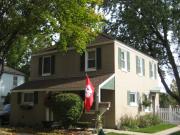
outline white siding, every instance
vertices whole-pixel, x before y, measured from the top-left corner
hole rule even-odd
[[[0,84],[0,108],[1,108],[4,101],[4,100],[3,96],[4,97],[9,93],[12,88],[13,90],[13,77],[16,76],[17,76],[17,86],[18,86],[24,83],[25,79],[24,76],[16,75],[5,73],[3,73],[2,77],[1,75]]]

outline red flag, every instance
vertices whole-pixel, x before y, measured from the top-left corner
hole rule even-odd
[[[88,111],[89,112],[93,104],[94,98],[94,88],[91,82],[89,77],[86,75],[86,84],[85,93],[85,97],[84,106],[87,112]]]

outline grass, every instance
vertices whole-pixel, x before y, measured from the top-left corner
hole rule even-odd
[[[13,127],[0,127],[0,135],[13,135],[11,134],[15,135],[17,133],[28,133],[38,135],[73,135],[71,134],[76,135],[82,134],[85,135],[91,135],[91,132],[86,130],[81,130],[75,129],[70,130],[56,129],[52,130],[54,129],[50,130],[44,129],[37,129],[29,128],[23,127],[25,128],[15,127],[17,128]]]
[[[180,135],[180,131],[177,131],[177,132],[170,134],[173,135]]]
[[[136,132],[149,133],[154,133],[168,129],[176,126],[177,125],[169,124],[159,124],[157,125],[144,128],[132,129],[130,130]]]
[[[105,135],[127,135],[129,134],[125,134],[119,133],[110,132]]]

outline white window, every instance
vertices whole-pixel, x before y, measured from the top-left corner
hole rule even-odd
[[[18,82],[18,77],[17,76],[13,76],[13,88],[17,86]]]
[[[130,56],[129,52],[119,48],[118,52],[119,50],[118,54],[119,53],[118,55],[120,56],[118,56],[119,58],[118,62],[119,66],[120,69],[124,71],[130,71]]]
[[[22,104],[28,104],[33,105],[34,103],[34,93],[32,92],[29,92],[21,94],[23,95],[22,98]]]
[[[145,63],[144,59],[137,56],[136,57],[136,73],[139,75],[144,76],[145,74]]]
[[[137,106],[137,93],[135,92],[130,92],[129,95],[129,102],[130,106]]]
[[[42,69],[42,75],[45,76],[51,75],[51,56],[45,56],[44,58],[43,56]]]
[[[157,77],[157,65],[154,63],[153,62],[149,62],[149,77],[153,79],[156,79]]]
[[[88,50],[85,54],[85,61],[86,59],[85,63],[85,67],[86,71],[95,71],[96,69],[96,49],[92,49]]]
[[[139,92],[133,91],[127,91],[127,102],[129,106],[138,106],[139,96]]]

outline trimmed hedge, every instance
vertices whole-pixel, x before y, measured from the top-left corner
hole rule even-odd
[[[61,94],[58,94],[53,97],[52,112],[53,110],[55,120],[62,122],[63,127],[67,129],[70,125],[71,126],[75,125],[81,116],[83,109],[83,102],[81,98],[77,95],[72,93],[65,93]]]

